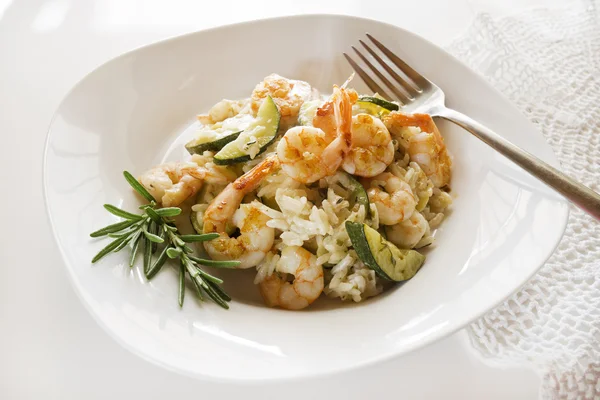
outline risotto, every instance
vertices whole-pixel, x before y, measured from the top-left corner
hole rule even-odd
[[[379,294],[397,282],[410,279],[426,261],[419,249],[434,243],[434,234],[452,201],[450,193],[451,163],[443,138],[429,114],[403,114],[397,104],[375,95],[360,95],[346,84],[334,87],[331,96],[322,96],[308,83],[271,74],[259,83],[247,99],[219,101],[209,112],[198,117],[201,126],[195,138],[186,145],[190,160],[160,165],[141,175],[140,182],[164,207],[178,206],[191,196],[196,202],[191,208],[191,222],[198,234],[217,233],[217,239],[202,243],[203,249],[213,260],[239,260],[239,269],[255,269],[254,282],[267,305],[287,309],[303,309],[323,295],[346,301],[359,302]]]

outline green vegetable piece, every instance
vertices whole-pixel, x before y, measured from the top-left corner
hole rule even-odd
[[[238,131],[228,135],[218,138],[212,141],[207,142],[203,142],[199,139],[195,139],[189,142],[185,146],[186,149],[191,155],[196,154],[201,154],[205,151],[217,151],[221,150],[224,146],[238,138],[238,137],[242,131]]]
[[[265,151],[270,144],[275,140],[279,128],[280,118],[280,114],[277,106],[271,97],[267,96],[259,108],[257,115],[256,122],[252,124],[233,141],[224,146],[214,157],[215,164],[222,165],[228,165],[247,161],[251,159],[250,155],[243,149],[250,144],[255,139],[260,149],[257,155]]]
[[[352,205],[357,203],[364,206],[367,218],[369,217],[370,213],[370,202],[366,191],[360,182],[359,182],[353,177],[349,174],[347,174],[349,182],[349,187],[352,191],[351,196],[349,200]]]
[[[353,246],[362,262],[377,273],[376,274],[385,279],[397,282],[404,281],[412,278],[416,274],[423,264],[425,260],[425,256],[414,250],[401,249],[397,248],[394,244],[386,240],[379,232],[365,224],[347,221],[345,226]]]
[[[362,96],[358,98],[358,103],[361,107],[367,103],[373,104],[384,109],[388,111],[398,111],[399,109],[398,104],[393,103],[379,97],[369,96]]]

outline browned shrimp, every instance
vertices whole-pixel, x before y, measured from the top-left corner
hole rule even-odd
[[[412,215],[415,210],[416,202],[413,194],[410,185],[398,177],[388,172],[384,172],[370,179],[364,179],[363,182],[367,188],[367,193],[370,201],[377,207],[380,223],[386,225],[394,225],[407,219]]]
[[[300,108],[304,102],[313,98],[313,90],[307,82],[285,78],[276,74],[271,74],[256,86],[251,97],[251,110],[256,115],[260,106],[265,98],[269,95],[277,105],[281,115],[281,124],[285,127],[295,124],[299,114]]]
[[[362,113],[352,117],[352,144],[350,150],[345,156],[342,166],[345,171],[351,174],[366,177],[372,177],[384,172],[387,167],[394,159],[395,152],[390,133],[384,124],[378,118]]]
[[[226,184],[236,179],[235,173],[224,167],[216,166],[211,163],[207,165],[201,166],[193,162],[171,162],[159,165],[145,172],[139,179],[141,183],[162,206],[167,207],[177,206],[191,196],[197,193],[202,186],[203,182],[218,184]]]
[[[323,267],[317,264],[316,256],[304,248],[296,246],[288,246],[282,251],[280,260],[277,264],[277,271],[263,280],[259,285],[260,292],[265,302],[269,306],[274,307],[278,306],[285,309],[292,310],[298,310],[306,307],[316,300],[322,292],[324,287]],[[292,283],[288,282],[276,272],[291,274],[294,278]]]
[[[411,160],[416,162],[420,166],[436,187],[442,187],[448,184],[451,176],[451,168],[452,162],[447,150],[442,136],[430,115],[426,114],[405,114],[398,112],[391,112],[382,119],[392,135],[397,136],[401,143],[407,147],[407,151]],[[418,133],[405,128],[416,127],[420,129]]]
[[[273,155],[264,160],[248,172],[229,185],[210,203],[203,216],[203,227],[204,233],[219,233],[220,237],[211,241],[204,242],[205,249],[214,260],[238,260],[242,263],[237,267],[243,269],[252,267],[259,264],[273,245],[274,237],[274,229],[265,225],[269,218],[256,208],[248,203],[240,205],[245,195],[255,190],[263,178],[274,171],[279,167],[279,160]],[[227,224],[230,220],[240,231],[239,237],[230,237],[226,230]]]
[[[352,117],[350,99],[345,90],[334,86],[333,94],[325,104],[318,109],[313,120],[313,126],[299,126],[289,129],[278,144],[277,149],[277,154],[282,164],[283,171],[295,180],[304,183],[312,183],[326,176],[333,175],[342,163],[345,154],[349,151],[352,138],[351,129]]]

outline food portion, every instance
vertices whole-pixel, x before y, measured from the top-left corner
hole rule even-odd
[[[303,309],[323,296],[358,302],[377,295],[397,282],[410,280],[426,262],[420,249],[433,244],[435,231],[452,201],[450,194],[451,160],[439,131],[429,114],[403,114],[398,104],[375,95],[360,95],[346,84],[333,87],[331,95],[321,95],[308,83],[271,74],[258,84],[247,99],[219,101],[207,114],[198,116],[201,125],[195,137],[185,146],[190,154],[189,159],[157,166],[140,175],[139,181],[158,206],[189,208],[189,217],[202,259],[183,251],[188,260],[210,260],[211,265],[224,265],[256,270],[255,283],[267,306],[293,310]]]

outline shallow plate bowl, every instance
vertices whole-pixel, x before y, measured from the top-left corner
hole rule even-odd
[[[89,239],[89,232],[117,220],[102,209],[105,202],[133,209],[140,204],[120,174],[125,169],[137,174],[164,160],[181,159],[185,154],[182,144],[194,133],[188,128],[196,116],[221,99],[248,97],[255,84],[271,72],[307,81],[326,93],[333,84],[342,84],[351,72],[341,54],[368,31],[445,90],[449,105],[485,123],[515,143],[556,166],[557,160],[539,132],[505,99],[476,74],[442,50],[414,34],[388,24],[353,17],[320,15],[270,19],[193,33],[146,46],[115,58],[93,71],[72,89],[57,111],[48,135],[44,173],[47,207],[57,242],[78,295],[101,326],[125,347],[148,360],[192,376],[224,380],[255,380],[288,379],[341,371],[406,353],[452,333],[502,301],[519,287],[548,259],[563,233],[568,213],[567,203],[517,167],[457,127],[439,123],[454,162],[452,188],[456,199],[422,270],[410,281],[362,304],[347,304],[327,299],[300,313],[265,308],[252,281],[253,271],[232,271],[226,274],[226,289],[235,297],[228,312],[211,303],[199,303],[189,289],[182,310],[177,303],[177,271],[167,267],[152,282],[145,281],[139,265],[130,270],[125,254],[113,254],[92,267],[90,259],[106,242]],[[359,91],[368,92],[357,78],[353,84]]]

